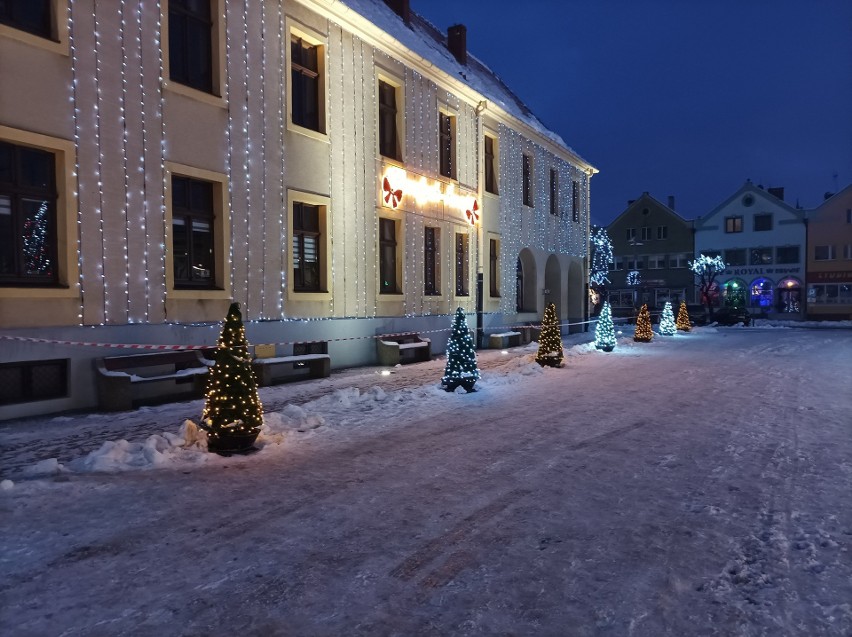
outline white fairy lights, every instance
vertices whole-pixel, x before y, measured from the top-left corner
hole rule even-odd
[[[370,318],[385,312],[379,302],[379,210],[398,221],[403,293],[402,314],[409,316],[447,314],[455,308],[455,233],[469,235],[470,294],[462,304],[473,309],[478,265],[487,258],[487,244],[467,222],[464,211],[477,199],[483,212],[480,177],[482,121],[473,104],[330,21],[327,33],[325,68],[329,179],[326,196],[330,198],[322,247],[332,250],[327,283],[333,293],[317,318]],[[86,196],[77,209],[79,265],[80,323],[145,323],[166,321],[166,250],[171,249],[166,213],[168,139],[175,125],[166,121],[165,72],[162,11],[169,10],[163,0],[148,6],[141,0],[95,1],[93,17],[83,16],[94,28],[94,48],[74,30],[73,0],[68,2],[75,143],[91,151],[75,165],[76,190]],[[229,265],[222,275],[243,303],[247,320],[282,320],[295,313],[286,302],[291,239],[288,235],[287,184],[292,180],[287,161],[287,53],[289,40],[283,6],[248,0],[213,4],[224,27],[225,73],[219,82],[227,109],[223,164],[231,207],[229,258],[216,266]],[[486,227],[500,234],[501,312],[515,314],[515,264],[522,247],[581,258],[587,253],[588,173],[510,128],[496,117],[499,143],[499,222]],[[404,173],[415,176],[405,188],[417,200],[396,211],[386,210],[378,199],[381,170],[376,142],[377,73],[384,69],[401,79]],[[456,182],[447,184],[438,174],[439,141],[437,104],[441,104],[456,117]],[[438,229],[438,296],[424,295],[425,227]],[[533,155],[535,207],[522,206],[522,155]],[[123,210],[111,210],[116,183],[103,184],[105,168],[118,177],[118,164],[123,172]],[[549,215],[549,170],[558,173],[561,216]],[[122,135],[112,147],[104,132],[113,114],[118,115]],[[571,182],[579,183],[580,222],[571,220]],[[121,243],[112,252],[125,261],[122,279],[119,264],[107,263],[110,241]],[[134,85],[138,78],[141,94],[141,114],[129,112],[139,95]],[[429,184],[441,184],[441,198],[429,198]],[[105,82],[120,73],[120,94]],[[101,238],[101,254],[92,253],[94,234]],[[114,66],[108,63],[118,48],[121,54]],[[93,92],[93,107],[80,105]],[[118,32],[114,32],[113,14],[118,16]],[[160,169],[161,188],[153,187]]]

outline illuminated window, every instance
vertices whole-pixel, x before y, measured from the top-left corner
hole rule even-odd
[[[771,309],[773,302],[773,284],[769,279],[761,278],[752,282],[751,286],[750,301],[751,307],[767,309]]]
[[[451,179],[455,179],[457,174],[455,155],[456,117],[443,113],[439,113],[439,144],[440,174]]]
[[[773,249],[770,247],[766,248],[752,248],[750,252],[750,265],[767,265],[773,263]]]
[[[440,295],[439,265],[440,263],[439,256],[439,248],[440,232],[438,228],[430,227],[425,227],[425,234],[424,259],[424,295]]]
[[[322,132],[320,107],[321,83],[320,67],[321,47],[310,43],[297,36],[292,34],[291,39],[291,116],[293,124],[315,131]]]
[[[485,158],[485,191],[494,194],[498,194],[498,188],[497,169],[498,165],[497,142],[495,138],[485,134],[484,142]]]
[[[397,122],[398,113],[397,104],[397,87],[387,82],[379,80],[379,146],[380,154],[386,157],[402,161],[399,140]]]
[[[213,93],[213,62],[212,41],[213,19],[209,0],[169,0],[168,26],[169,46],[169,78],[174,81],[208,93]]]
[[[738,233],[743,231],[743,226],[742,224],[743,220],[742,216],[736,216],[732,217],[726,217],[725,222],[725,233]]]
[[[0,142],[0,285],[53,285],[57,283],[57,233],[56,208],[57,194],[54,153],[35,148]]]
[[[533,161],[531,155],[523,154],[523,201],[524,205],[532,207],[534,206],[533,195],[533,184],[532,180],[533,168]]]
[[[455,258],[455,292],[456,296],[469,296],[469,237],[467,233],[456,233]]]
[[[746,292],[747,290],[745,282],[739,279],[732,279],[725,283],[723,287],[724,293],[724,302],[726,306],[740,308],[745,307],[746,301]]]
[[[46,38],[52,38],[51,11],[51,0],[0,0],[0,23],[4,24],[31,34]]]
[[[175,288],[194,289],[213,288],[215,284],[214,225],[213,183],[181,176],[172,176],[172,255]]]
[[[396,221],[392,219],[380,218],[380,240],[379,244],[380,254],[380,294],[398,294],[400,291],[397,273],[397,254]]]
[[[295,291],[322,291],[321,270],[321,234],[320,230],[321,206],[298,202],[293,203],[293,224],[292,247],[293,273],[293,287]]]

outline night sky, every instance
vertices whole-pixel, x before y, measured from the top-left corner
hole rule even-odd
[[[411,7],[442,30],[457,22],[468,26],[468,50],[492,68],[550,129],[602,172],[592,179],[592,223],[607,224],[645,190],[665,204],[669,195],[676,196],[676,210],[688,220],[706,214],[732,194],[748,177],[757,184],[785,187],[786,202],[808,208],[820,204],[824,194],[852,183],[852,0],[411,0]]]

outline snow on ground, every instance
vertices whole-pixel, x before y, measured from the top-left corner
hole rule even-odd
[[[541,368],[533,363],[534,347],[479,352],[482,379],[473,394],[449,394],[438,388],[443,360],[395,368],[387,377],[376,367],[335,372],[331,378],[261,389],[265,426],[256,455],[225,458],[204,452],[187,421],[199,417],[201,400],[114,414],[81,414],[5,423],[0,434],[0,635],[448,635],[851,635],[852,620],[852,330],[774,329],[709,327],[635,344],[627,327],[612,354],[597,353],[586,334],[568,337],[564,368]]]

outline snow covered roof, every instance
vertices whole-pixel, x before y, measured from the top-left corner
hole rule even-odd
[[[337,0],[392,37],[410,51],[435,67],[468,86],[476,92],[534,130],[540,135],[575,156],[577,160],[592,169],[590,164],[564,142],[559,135],[546,127],[520,98],[511,91],[495,72],[468,51],[466,66],[460,64],[447,47],[447,36],[426,19],[412,11],[408,25],[382,0]]]

